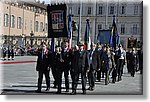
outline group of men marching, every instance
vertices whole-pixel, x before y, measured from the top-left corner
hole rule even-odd
[[[127,68],[129,73],[131,73],[131,76],[134,77],[137,66],[137,59],[138,55],[135,50],[136,49],[133,49],[126,54],[126,52],[123,48],[121,44],[115,49],[115,50],[106,45],[97,44],[91,43],[91,49],[89,50],[84,50],[84,44],[81,42],[73,48],[71,49],[68,48],[68,42],[64,41],[62,47],[56,46],[55,48],[55,52],[53,52],[47,49],[46,45],[44,42],[41,44],[41,48],[39,48],[38,53],[38,57],[37,62],[36,69],[38,72],[38,88],[35,92],[41,92],[42,85],[43,75],[45,75],[47,88],[46,87],[46,91],[50,91],[50,79],[49,74],[51,69],[54,80],[54,88],[57,88],[57,94],[59,94],[63,91],[61,91],[62,87],[62,75],[64,75],[65,81],[65,86],[66,92],[69,92],[69,73],[70,73],[72,81],[72,93],[70,94],[76,94],[76,92],[78,84],[79,79],[81,78],[81,81],[83,94],[86,94],[86,90],[94,91],[95,87],[95,83],[96,79],[99,83],[103,77],[104,79],[105,77],[105,85],[109,84],[109,82],[115,83],[117,81],[121,81],[122,79],[123,72],[123,68],[126,62],[126,60],[128,65]],[[142,67],[144,66],[140,65],[139,70],[141,70],[141,74],[142,72]],[[86,88],[87,84],[87,80],[89,84],[89,88],[88,89]],[[142,58],[142,51],[140,57]],[[140,64],[144,63],[140,62]],[[111,80],[110,78],[112,78],[112,82]],[[126,59],[127,56],[127,60]]]

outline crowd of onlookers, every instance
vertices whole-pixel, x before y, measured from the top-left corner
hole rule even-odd
[[[10,47],[2,47],[1,45],[0,50],[1,54],[0,55],[1,60],[8,60],[6,59],[11,60],[11,59],[14,60],[15,56],[19,56],[30,55],[37,55],[37,49],[39,48],[32,48],[30,47],[26,48],[19,46],[21,47],[8,46]]]

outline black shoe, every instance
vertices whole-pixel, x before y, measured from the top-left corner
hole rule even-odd
[[[54,84],[53,88],[57,88],[56,84],[55,86]]]
[[[76,95],[76,91],[74,89],[71,94],[72,95]]]
[[[92,88],[93,87],[89,87],[88,90],[91,90]]]
[[[83,94],[86,94],[86,92],[87,91],[83,90]]]
[[[69,89],[66,89],[66,92],[69,92]]]
[[[112,80],[112,83],[115,83],[115,80]]]
[[[123,78],[118,78],[118,81],[121,81],[122,79]]]
[[[130,75],[133,77],[134,77],[134,75]]]
[[[105,85],[108,85],[108,82],[106,82]]]
[[[92,91],[96,88],[92,87],[91,90]]]
[[[37,93],[41,93],[41,90],[37,89],[36,92]]]
[[[51,89],[49,88],[48,88],[44,91],[49,91]]]
[[[56,94],[61,94],[61,91],[57,91]]]

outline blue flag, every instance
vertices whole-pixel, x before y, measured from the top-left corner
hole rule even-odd
[[[51,40],[51,51],[54,52],[55,52],[55,43],[53,42],[55,42],[53,37]]]
[[[113,19],[112,29],[111,33],[110,42],[110,46],[114,48],[114,51],[116,49],[116,45],[120,44],[120,37],[118,33],[116,22],[116,16],[114,16]]]
[[[69,49],[73,48],[72,47],[72,15],[69,15],[68,20],[68,32],[69,44]]]
[[[72,15],[69,15],[68,20],[68,38],[70,39],[72,32]]]

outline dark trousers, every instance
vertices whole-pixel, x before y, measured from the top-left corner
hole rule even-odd
[[[46,82],[47,88],[50,88],[50,82],[49,71],[38,71],[38,90],[41,90],[42,81],[43,79],[43,75],[45,75]]]
[[[101,70],[97,71],[97,76],[96,74],[97,78],[96,76],[97,80],[100,80],[101,71],[99,71]]]
[[[105,73],[105,84],[106,86],[109,82],[109,70],[107,68],[104,73]]]
[[[4,52],[3,55],[4,60],[6,60],[6,52]]]
[[[131,61],[127,60],[127,69],[129,74],[131,71],[130,66],[130,62]]]
[[[117,69],[118,81],[122,80],[121,79],[122,74],[123,72],[122,73],[123,67],[123,65],[124,59],[118,59],[117,65]]]
[[[58,92],[61,92],[61,88],[62,80],[62,75],[64,71],[65,84],[66,90],[70,89],[69,88],[69,77],[68,79],[69,71],[67,67],[67,69],[63,69],[62,71],[61,67],[59,70],[58,68]]]
[[[9,52],[8,54],[8,59],[10,59],[10,55],[11,56]]]
[[[14,59],[14,52],[11,56],[12,59]]]
[[[55,67],[52,67],[52,73],[54,80],[54,84],[53,82],[54,86],[56,86],[58,85],[58,74],[57,69],[58,71],[57,67],[53,66]]]
[[[116,73],[116,68],[113,68],[112,73],[112,82],[115,83],[116,82],[117,72]]]
[[[131,76],[134,77],[136,68],[135,69],[136,65],[135,64],[131,64]]]
[[[91,87],[95,87],[95,79],[96,81],[95,72],[92,70],[90,70],[88,74],[88,79],[90,88]],[[90,69],[93,69],[92,66],[93,65],[90,65]]]
[[[79,76],[79,73],[77,72],[72,72],[72,90],[76,90],[77,88]]]
[[[74,73],[74,76],[72,82],[72,90],[76,91],[78,83],[80,73]],[[87,72],[83,71],[81,73],[81,78],[82,86],[82,90],[85,91],[86,89],[86,84],[87,78],[86,77],[86,73]]]

